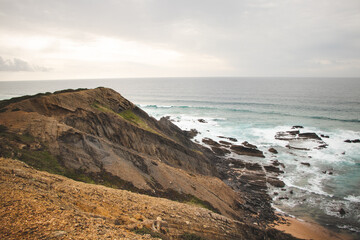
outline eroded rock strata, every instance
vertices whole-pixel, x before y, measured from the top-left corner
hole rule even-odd
[[[271,200],[266,193],[266,178],[263,169],[256,166],[245,165],[241,177],[235,181],[226,181],[225,177],[231,176],[233,169],[227,169],[224,164],[219,167],[219,158],[210,150],[191,141],[189,134],[185,133],[166,118],[157,121],[113,90],[105,88],[98,88],[89,90],[82,89],[57,92],[53,94],[49,93],[23,97],[0,102],[0,156],[18,159],[38,169],[65,176],[85,182],[96,183],[115,188],[124,189],[153,196],[166,198],[180,202],[192,202],[208,209],[234,221],[240,221],[243,225],[232,225],[236,228],[245,226],[254,229],[253,236],[245,239],[262,239],[268,234],[265,229],[268,223],[276,218],[270,205]],[[238,236],[230,234],[217,239],[239,239]],[[252,154],[260,154],[256,148],[244,149]],[[219,144],[215,150],[220,154],[226,154]],[[279,239],[285,239],[289,237],[275,231]],[[106,214],[100,215],[106,220]],[[104,207],[104,211],[111,212]]]

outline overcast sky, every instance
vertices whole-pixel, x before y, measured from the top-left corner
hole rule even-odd
[[[202,0],[36,0],[0,0],[0,80],[60,79],[130,77],[223,76],[290,76],[315,77],[360,77],[360,0]]]

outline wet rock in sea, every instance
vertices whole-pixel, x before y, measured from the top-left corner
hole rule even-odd
[[[351,140],[348,139],[343,142],[350,143],[351,143]]]
[[[272,153],[276,154],[279,152],[274,148],[269,148],[268,151]]]
[[[198,122],[203,123],[207,123],[207,121],[203,119],[198,119]]]
[[[270,165],[268,166],[264,166],[264,167],[266,171],[266,172],[277,173],[285,173],[277,167]]]
[[[248,148],[258,149],[256,148],[258,147],[254,145],[249,143],[250,142],[245,141],[241,143],[243,144],[242,145]]]
[[[263,152],[257,149],[247,147],[239,145],[234,145],[229,148],[235,153],[241,155],[245,155],[249,156],[265,158]]]
[[[343,142],[350,143],[360,143],[360,139],[356,139],[352,140],[348,139]]]
[[[212,150],[216,155],[221,156],[225,156],[227,154],[231,153],[230,151],[224,148],[218,147],[212,146],[214,147],[211,147]]]
[[[291,128],[293,129],[301,129],[305,127],[298,125],[296,125]]]
[[[317,149],[321,149],[327,147],[327,145],[316,133],[312,132],[302,133],[301,134],[299,130],[295,130],[293,131],[277,132],[275,136],[275,139],[288,141],[288,144],[285,146],[291,149],[304,150]]]
[[[347,213],[345,211],[342,207],[339,211],[340,215],[343,216]]]
[[[271,185],[275,187],[281,188],[285,187],[285,183],[282,181],[276,178],[267,178],[267,182]]]
[[[323,138],[329,138],[329,136],[327,135],[321,134],[320,136]]]
[[[203,137],[202,142],[208,145],[217,147],[221,147],[221,145],[217,142],[209,138],[204,138]]]
[[[199,133],[196,129],[192,129],[188,131],[184,130],[183,132],[187,137],[191,139],[195,137],[195,136],[199,134]]]
[[[301,164],[306,166],[310,167],[310,163],[305,162],[301,162]]]
[[[218,136],[220,138],[227,139],[233,142],[237,142],[238,140],[237,139],[232,137]]]
[[[284,197],[280,197],[277,199],[282,200],[288,200],[290,199],[286,196]]]
[[[220,142],[219,140],[219,143],[225,146],[231,146],[232,144],[232,143],[225,141],[221,140]]]

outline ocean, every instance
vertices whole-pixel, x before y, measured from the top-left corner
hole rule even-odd
[[[168,78],[85,80],[32,81],[14,82],[0,82],[0,100],[19,96],[72,88],[92,88],[100,86],[112,88],[157,119],[167,115],[176,125],[185,130],[196,129],[201,133],[193,140],[200,142],[202,138],[209,137],[218,141],[220,136],[235,137],[240,143],[246,141],[257,146],[266,155],[264,159],[251,159],[266,165],[276,159],[285,165],[284,172],[280,177],[286,184],[286,192],[272,187],[268,192],[273,198],[273,205],[276,209],[301,219],[311,220],[333,229],[344,229],[360,234],[360,143],[346,143],[345,140],[360,139],[360,78],[230,78],[214,77],[212,78]],[[322,139],[328,146],[323,149],[300,150],[286,148],[287,142],[273,138],[277,132],[290,130],[293,125],[300,125],[304,127],[300,132],[313,132],[330,137]],[[266,150],[272,146],[280,152],[275,155]],[[340,214],[340,209],[344,210],[346,214]],[[204,123],[197,121],[204,118]],[[301,164],[303,161],[311,165]]]

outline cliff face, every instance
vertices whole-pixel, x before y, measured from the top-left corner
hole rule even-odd
[[[10,100],[1,102],[0,123],[2,127],[1,155],[7,157],[18,158],[37,168],[64,175],[75,179],[102,184],[180,201],[195,201],[215,211],[231,217],[242,215],[238,206],[242,201],[242,197],[216,177],[217,173],[211,162],[211,156],[198,145],[190,141],[181,130],[165,118],[157,121],[113,90],[105,88],[64,92]]]

